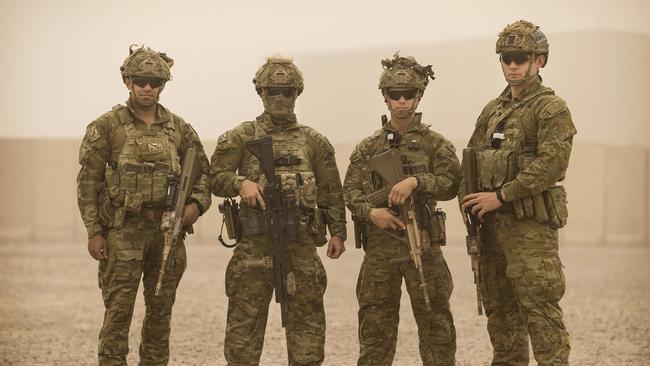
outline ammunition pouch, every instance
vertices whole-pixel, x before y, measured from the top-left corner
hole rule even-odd
[[[512,211],[517,219],[521,219],[530,218],[541,224],[548,224],[550,228],[557,229],[564,227],[567,222],[568,214],[566,196],[566,192],[563,186],[554,186],[537,195],[525,197],[521,199],[512,202]]]
[[[429,237],[429,241],[431,245],[438,245],[442,246],[446,245],[446,213],[441,209],[437,209],[431,213],[430,222],[430,226],[427,230]]]
[[[297,232],[298,240],[299,242],[312,244],[316,246],[322,246],[327,242],[326,237],[326,227],[327,223],[331,223],[333,221],[329,216],[327,210],[316,208],[300,208],[301,213],[298,217],[298,221],[299,223]]]
[[[559,229],[565,226],[567,222],[568,216],[566,193],[564,186],[554,186],[543,192],[543,200],[546,205],[548,216],[548,222],[550,227],[554,229]]]
[[[106,186],[105,182],[102,182],[99,187],[99,191],[97,197],[98,218],[100,224],[104,229],[108,229],[112,227],[114,215],[115,215],[115,209],[112,204]]]
[[[266,224],[264,214],[261,210],[252,210],[239,210],[239,219],[241,227],[241,232],[242,238],[248,238],[257,235],[270,233],[267,231]]]
[[[365,251],[367,249],[368,239],[369,234],[368,229],[369,222],[361,219],[354,215],[352,215],[352,218],[354,226],[355,248],[361,248]]]
[[[509,149],[486,149],[477,151],[478,183],[480,191],[489,192],[497,191],[506,183],[514,179],[520,171],[524,169],[534,161],[536,152],[531,149],[520,151]],[[516,200],[511,203],[513,213],[517,219],[530,218],[541,224],[547,223],[551,228],[558,229],[566,225],[568,214],[566,203],[566,193],[563,186],[554,186],[543,192]]]
[[[500,188],[506,183],[514,179],[519,171],[519,155],[515,150],[507,149],[483,149],[476,152],[477,167],[478,172],[477,177],[479,191],[495,191]]]
[[[322,246],[327,242],[326,237],[326,224],[331,221],[326,210],[315,208],[304,208],[304,207],[292,212],[287,215],[286,230],[286,239],[289,241],[294,241],[306,244],[311,244],[317,246]],[[242,238],[248,238],[256,235],[271,234],[273,229],[266,226],[266,221],[264,211],[248,209],[239,211],[239,220],[241,228],[241,234]]]

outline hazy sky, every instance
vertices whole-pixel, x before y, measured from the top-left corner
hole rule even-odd
[[[173,78],[162,95],[161,102],[193,124],[203,138],[211,139],[226,129],[259,113],[261,104],[250,82],[255,71],[269,54],[295,55],[299,65],[299,54],[326,52],[334,50],[385,47],[399,49],[400,45],[477,38],[493,41],[505,24],[524,18],[541,25],[547,34],[580,30],[617,30],[650,34],[650,2],[642,0],[612,1],[601,0],[491,1],[316,1],[141,1],[0,0],[0,65],[5,74],[0,91],[0,137],[77,137],[83,134],[88,123],[128,97],[118,71],[131,43],[142,43],[167,53],[177,62],[172,69]]]

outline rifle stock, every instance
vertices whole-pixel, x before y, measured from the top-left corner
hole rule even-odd
[[[407,198],[406,202],[398,207],[400,219],[405,223],[407,232],[410,256],[415,266],[419,273],[420,281],[420,285],[427,309],[431,310],[430,300],[428,293],[428,285],[425,278],[422,260],[423,248],[423,244],[421,238],[421,231],[418,224],[412,196]],[[391,149],[368,160],[368,164],[369,168],[380,176],[386,184],[388,191],[396,184],[406,178],[402,166],[401,153],[397,150]]]
[[[275,301],[280,304],[282,325],[286,327],[286,314],[288,263],[286,249],[287,232],[290,226],[289,213],[295,203],[295,196],[288,192],[283,192],[280,181],[276,178],[272,139],[270,135],[246,142],[245,146],[258,160],[261,168],[266,178],[263,194],[266,206],[264,213],[265,225],[272,238],[273,252],[273,266],[275,297]]]
[[[196,179],[200,174],[200,165],[197,161],[197,150],[191,145],[185,152],[182,162],[181,173],[177,180],[174,175],[169,176],[168,203],[173,202],[173,206],[163,214],[161,221],[161,229],[164,234],[164,244],[159,274],[155,289],[155,295],[158,296],[162,285],[168,261],[169,254],[173,245],[175,245],[181,232],[181,221],[187,199],[191,196],[192,187]],[[190,225],[188,232],[193,232]]]
[[[481,268],[482,244],[480,234],[480,225],[478,217],[471,213],[471,208],[465,210],[467,235],[466,240],[467,251],[471,259],[471,266],[473,274],[477,297],[477,309],[478,315],[482,315],[483,311],[481,289]],[[465,186],[467,194],[475,193],[479,191],[478,187],[476,157],[476,151],[472,148],[465,148],[463,151],[463,174],[465,181]]]

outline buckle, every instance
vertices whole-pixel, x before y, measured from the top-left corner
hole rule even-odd
[[[153,173],[155,170],[155,163],[145,162],[144,162],[141,167],[141,169],[142,173],[149,174]]]

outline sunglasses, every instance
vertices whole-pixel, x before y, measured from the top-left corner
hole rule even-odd
[[[164,82],[164,80],[159,78],[148,77],[142,76],[136,76],[132,78],[133,83],[139,87],[143,88],[147,85],[148,85],[153,89],[160,87]]]
[[[295,96],[295,89],[291,88],[272,87],[266,89],[266,92],[268,96],[277,96],[282,95],[287,98]]]
[[[502,54],[500,55],[500,59],[504,64],[509,65],[514,61],[516,65],[521,65],[529,61],[530,59],[530,54],[528,53],[505,53],[507,54]]]
[[[414,98],[417,94],[417,90],[413,89],[410,89],[406,90],[389,90],[387,94],[388,94],[388,97],[392,100],[398,101],[402,96],[406,100],[410,100]]]

